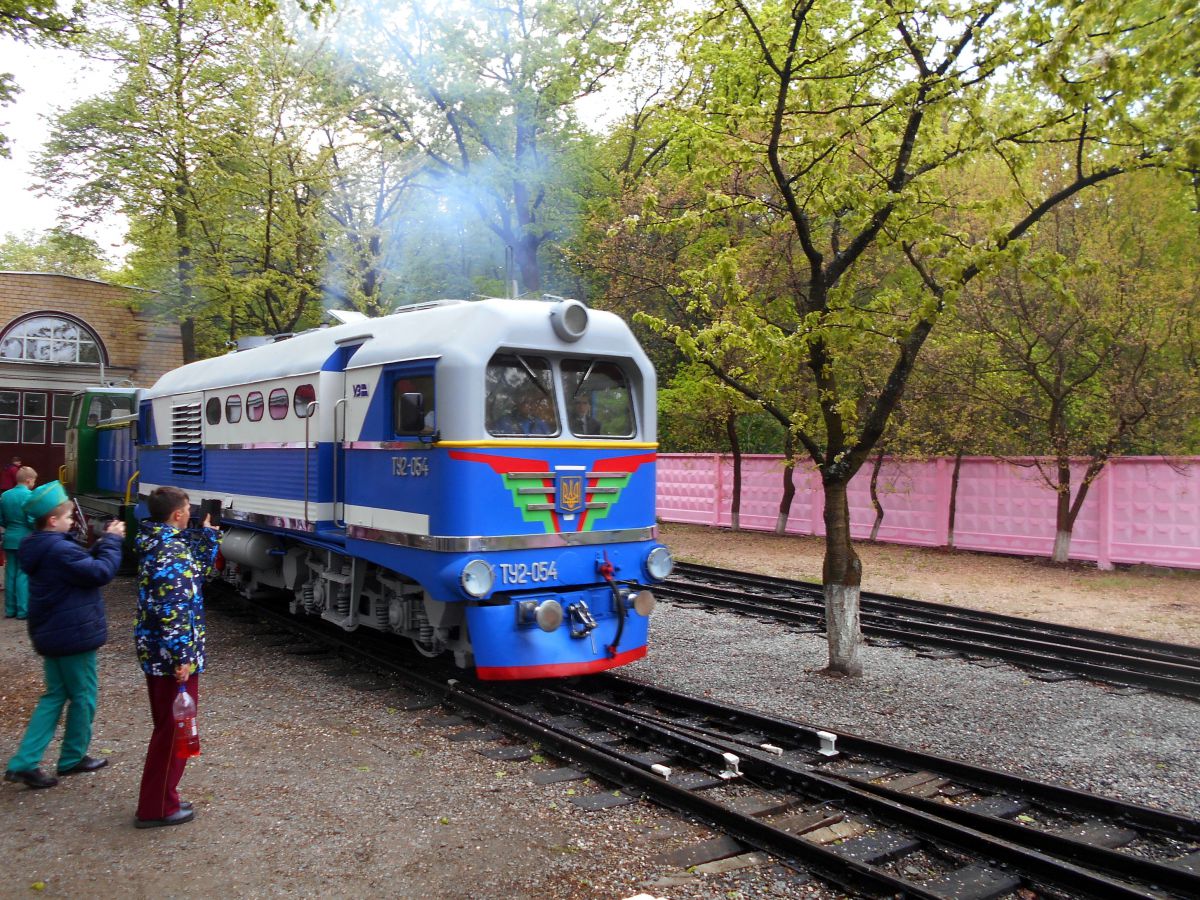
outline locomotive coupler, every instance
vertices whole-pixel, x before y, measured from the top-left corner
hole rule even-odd
[[[567,606],[566,612],[571,638],[581,638],[586,637],[597,627],[597,623],[583,599]]]

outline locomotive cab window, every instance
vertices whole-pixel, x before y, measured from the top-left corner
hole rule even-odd
[[[393,430],[396,435],[433,434],[436,422],[435,407],[434,378],[429,375],[398,377],[393,383]]]
[[[631,390],[627,379],[621,368],[613,362],[584,359],[566,359],[561,364],[562,383],[570,430],[574,435],[582,437],[629,438],[634,436],[636,429]]]
[[[554,436],[560,433],[551,366],[547,359],[517,354],[502,354],[494,355],[488,364],[485,376],[486,394],[486,426],[491,435],[521,437]]]
[[[127,397],[100,395],[94,395],[91,399],[87,415],[86,424],[91,427],[115,416],[132,414],[132,400]]]

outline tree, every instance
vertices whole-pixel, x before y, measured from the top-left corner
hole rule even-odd
[[[657,327],[732,389],[785,417],[789,434],[817,465],[823,485],[826,544],[824,572],[830,672],[860,674],[858,613],[862,566],[852,544],[846,490],[887,426],[933,327],[966,287],[1015,252],[1048,212],[1111,179],[1138,168],[1200,161],[1195,109],[1199,38],[1183,5],[1169,0],[1123,7],[1091,0],[1067,6],[1047,0],[1014,6],[988,0],[964,3],[814,0],[753,3],[733,0],[703,14],[685,43],[698,89],[674,120],[673,171],[692,182],[703,204],[670,205],[653,198],[632,229],[679,229],[691,236],[719,221],[726,245],[701,257],[690,255],[671,289],[688,322],[651,317]],[[983,197],[971,190],[970,173],[986,162],[1010,173],[1000,196]],[[1070,148],[1071,166],[1050,172],[1031,166],[1041,146]],[[739,230],[725,227],[732,217],[745,223]]]
[[[1032,463],[1057,498],[1053,562],[1067,562],[1073,528],[1090,488],[1114,453],[1134,449],[1136,438],[1162,419],[1175,428],[1181,415],[1195,410],[1200,374],[1183,364],[1189,323],[1194,321],[1199,254],[1195,238],[1197,219],[1183,202],[1179,183],[1158,173],[1143,173],[1076,202],[1051,209],[1027,253],[1012,257],[988,283],[964,295],[963,312],[966,321],[995,341],[1003,375],[992,382],[994,404],[1033,453],[1050,457]],[[1076,484],[1071,462],[1083,457],[1083,470]]]
[[[658,0],[502,0],[496,3],[428,4],[405,1],[394,7],[366,6],[358,22],[346,51],[357,66],[354,81],[362,96],[361,118],[398,141],[418,147],[425,156],[426,184],[453,203],[471,209],[514,255],[521,292],[537,293],[543,289],[542,247],[574,219],[575,211],[555,205],[570,193],[563,190],[574,174],[563,162],[580,138],[576,103],[596,92],[620,67],[632,47],[653,22]]]
[[[113,275],[100,247],[93,239],[56,228],[39,236],[30,230],[22,235],[7,234],[0,244],[0,268],[15,271],[47,272],[101,280],[110,279]]]
[[[227,56],[239,27],[247,23],[231,17],[231,7],[217,0],[124,0],[107,8],[105,21],[95,27],[84,45],[85,52],[108,58],[116,64],[117,87],[111,94],[83,101],[59,116],[38,168],[45,182],[74,206],[97,215],[116,208],[132,220],[131,233],[139,250],[132,256],[139,283],[155,289],[180,322],[185,362],[197,358],[196,321],[206,311],[206,298],[197,292],[195,251],[197,242],[195,185],[201,169],[228,155],[229,137],[243,127],[232,95],[242,78]]]
[[[0,39],[9,38],[25,42],[67,44],[79,33],[80,25],[81,5],[77,3],[70,14],[59,11],[56,0],[0,0]],[[13,80],[11,73],[0,72],[0,107],[11,103],[19,89]],[[10,156],[7,137],[0,131],[0,156]]]

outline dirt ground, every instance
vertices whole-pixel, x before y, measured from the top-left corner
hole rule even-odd
[[[1086,564],[1053,565],[1043,559],[994,555],[883,544],[860,543],[855,546],[863,564],[863,590],[873,591],[1159,640],[1200,646],[1200,572],[1141,566],[1104,571]],[[820,582],[824,547],[823,538],[724,531],[715,540],[713,528],[670,524],[661,527],[660,536],[679,560],[809,581]]]

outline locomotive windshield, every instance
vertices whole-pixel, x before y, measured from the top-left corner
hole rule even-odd
[[[584,437],[628,438],[634,435],[635,428],[631,392],[624,372],[615,363],[586,359],[566,359],[560,365],[569,426],[574,435]]]
[[[496,354],[489,363],[486,372],[486,425],[489,432],[497,436],[554,436],[560,432],[554,394],[553,376],[549,361],[543,358],[514,354]]]

